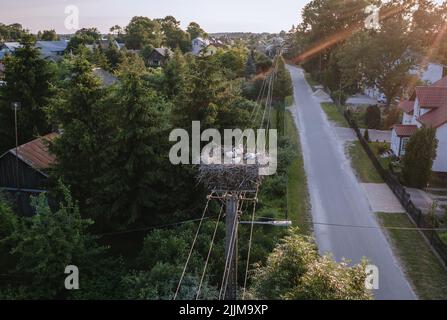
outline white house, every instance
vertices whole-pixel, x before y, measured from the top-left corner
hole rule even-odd
[[[210,43],[211,42],[207,39],[204,39],[200,37],[199,37],[192,40],[192,53],[197,56],[200,55],[201,51],[207,47]]]
[[[417,130],[423,126],[435,128],[438,141],[437,155],[432,168],[433,172],[447,172],[447,77],[445,77],[429,86],[418,86],[410,99],[400,103],[399,107],[403,112],[403,118],[402,123],[394,126],[392,132],[392,138],[391,149],[398,158],[405,154],[405,148],[409,139]]]

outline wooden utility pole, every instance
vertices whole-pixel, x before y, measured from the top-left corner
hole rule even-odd
[[[228,261],[225,272],[228,280],[226,282],[226,288],[224,288],[225,295],[224,300],[236,300],[237,296],[237,238],[239,221],[238,204],[239,199],[237,194],[231,193],[227,196],[226,203],[226,232],[225,255]]]

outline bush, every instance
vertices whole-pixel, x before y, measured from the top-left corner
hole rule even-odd
[[[370,105],[367,109],[365,115],[365,120],[364,120],[367,127],[367,128],[372,129],[378,129],[380,128],[381,120],[381,113],[380,108],[376,105]]]

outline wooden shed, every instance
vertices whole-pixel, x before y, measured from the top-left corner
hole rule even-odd
[[[20,146],[16,149],[14,148],[6,152],[0,156],[0,190],[17,200],[17,204],[20,212],[26,215],[31,214],[29,204],[29,197],[34,196],[47,191],[48,175],[47,171],[55,161],[55,156],[49,153],[47,145],[51,141],[57,137],[58,133],[54,133],[38,138]]]

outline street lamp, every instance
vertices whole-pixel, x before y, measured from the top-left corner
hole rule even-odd
[[[18,133],[17,114],[17,110],[18,112],[21,108],[21,103],[19,102],[13,102],[12,101],[11,106],[14,111],[15,125],[15,140],[16,144],[15,148],[16,158],[16,186],[18,190],[20,190],[19,171],[19,167],[18,148]]]

